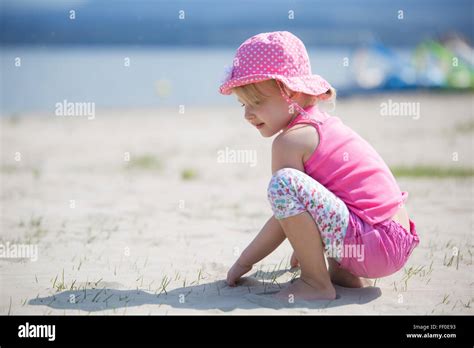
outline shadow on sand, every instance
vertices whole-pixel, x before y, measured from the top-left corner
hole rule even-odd
[[[86,287],[65,291],[46,297],[40,297],[30,300],[27,304],[47,306],[51,308],[69,310],[79,310],[93,312],[145,305],[165,305],[183,309],[203,310],[216,309],[226,312],[237,308],[244,309],[267,308],[301,308],[322,310],[330,308],[352,304],[364,304],[372,301],[381,296],[381,290],[377,287],[370,287],[358,289],[353,289],[336,286],[337,299],[329,301],[308,301],[296,300],[292,303],[288,303],[274,299],[271,295],[277,292],[289,283],[279,284],[270,280],[293,270],[278,270],[280,271],[266,272],[258,271],[259,278],[256,278],[256,272],[242,279],[237,287],[229,287],[224,280],[220,280],[208,283],[191,285],[166,291],[152,291],[148,292],[140,289],[131,290],[119,289],[121,284],[101,282],[101,287]]]

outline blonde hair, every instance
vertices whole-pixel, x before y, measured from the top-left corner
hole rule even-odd
[[[257,83],[249,84],[232,88],[232,92],[234,93],[242,100],[247,104],[251,106],[256,106],[270,96],[265,94],[258,88]],[[316,96],[303,93],[303,102],[300,106],[304,108],[310,106],[315,105],[318,101],[322,100],[327,101],[331,101],[334,105],[336,97],[336,90],[331,87],[328,91],[320,95]],[[275,79],[268,80],[266,81],[270,81],[270,87],[280,94],[279,88]],[[287,87],[283,84],[283,89],[287,91],[294,92]]]

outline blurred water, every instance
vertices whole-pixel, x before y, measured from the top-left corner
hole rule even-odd
[[[162,48],[148,48],[138,49],[127,46],[109,47],[55,47],[51,48],[15,47],[3,47],[1,54],[1,112],[2,116],[31,111],[39,111],[54,112],[56,103],[66,100],[70,102],[95,102],[96,108],[151,107],[189,105],[230,105],[236,102],[234,97],[219,95],[218,89],[225,65],[231,65],[235,50],[215,48],[198,49]],[[351,53],[348,48],[308,49],[313,72],[323,76],[338,89],[343,90],[350,82],[348,68],[343,65],[344,57],[348,57]],[[164,86],[163,90],[170,92],[166,95],[159,95],[157,85]],[[21,58],[21,67],[15,67],[16,57]],[[130,63],[129,67],[124,66],[128,57]]]

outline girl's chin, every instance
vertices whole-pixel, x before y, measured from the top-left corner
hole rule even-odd
[[[277,133],[273,131],[266,128],[263,128],[259,129],[261,135],[266,138],[273,136],[273,135]]]

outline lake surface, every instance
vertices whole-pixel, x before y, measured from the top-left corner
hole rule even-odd
[[[1,111],[2,116],[34,111],[49,111],[54,112],[56,103],[69,102],[95,102],[96,108],[149,107],[188,105],[231,105],[236,102],[234,97],[219,95],[218,90],[225,66],[231,64],[235,53],[235,49],[208,48],[204,49],[164,48],[148,48],[138,49],[125,46],[113,47],[63,47],[43,48],[13,46],[1,48],[1,74],[2,106]],[[343,65],[344,57],[351,57],[351,48],[314,48],[308,50],[313,72],[326,78],[338,91],[344,91],[351,83],[351,75],[349,69]]]

